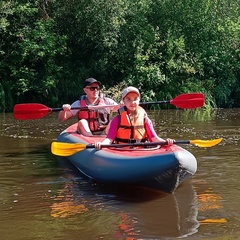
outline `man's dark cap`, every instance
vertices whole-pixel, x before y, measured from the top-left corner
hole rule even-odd
[[[88,86],[89,86],[94,83],[98,83],[100,86],[101,83],[95,79],[93,78],[90,78],[86,79],[84,84],[84,88]]]

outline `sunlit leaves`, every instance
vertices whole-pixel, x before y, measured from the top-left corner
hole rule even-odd
[[[139,87],[142,93],[142,98],[148,101],[173,97],[183,92],[198,91],[204,92],[207,97],[206,101],[222,107],[240,106],[240,84],[239,80],[240,64],[240,38],[239,1],[231,0],[220,0],[216,1],[208,0],[127,0],[36,0],[30,1],[24,0],[0,1],[0,79],[2,98],[9,97],[1,101],[7,103],[10,110],[12,102],[30,100],[59,102],[71,101],[80,95],[83,81],[90,76],[95,77],[108,87],[120,86],[121,82]]]

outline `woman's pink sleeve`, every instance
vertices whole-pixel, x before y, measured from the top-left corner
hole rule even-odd
[[[118,116],[115,116],[112,120],[110,124],[109,133],[108,131],[107,138],[108,138],[112,140],[114,140],[116,136],[118,127]]]
[[[157,136],[157,134],[154,129],[152,122],[148,117],[146,117],[145,122],[145,126],[148,138],[151,143],[152,138]]]

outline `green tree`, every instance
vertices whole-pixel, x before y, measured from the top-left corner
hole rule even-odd
[[[83,82],[86,78],[91,76],[96,78],[104,84],[106,88],[117,86],[115,91],[121,91],[123,86],[131,84],[140,88],[144,101],[164,99],[169,99],[183,92],[203,92],[207,98],[207,102],[220,107],[227,107],[240,106],[240,59],[239,48],[240,36],[239,1],[231,0],[220,0],[216,1],[206,0],[170,0],[166,1],[158,0],[63,0],[9,0],[0,2],[0,50],[0,90],[1,110],[7,109],[11,110],[15,103],[35,101],[51,104],[60,104],[74,100],[81,92]]]
[[[57,34],[54,21],[41,13],[40,6],[41,1],[2,1],[1,6],[1,12],[4,17],[1,26],[1,49],[0,68],[1,66],[0,81],[5,97],[5,108],[12,109],[14,102],[31,101],[40,101],[45,102],[51,99],[54,103],[56,84],[62,73],[61,58],[64,54],[65,50],[65,38]]]

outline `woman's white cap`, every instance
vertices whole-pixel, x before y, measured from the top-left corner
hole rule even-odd
[[[140,93],[138,89],[132,86],[130,86],[128,87],[123,90],[122,99],[123,100],[126,96],[128,94],[131,92],[133,92],[139,95],[140,98]]]

